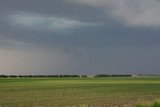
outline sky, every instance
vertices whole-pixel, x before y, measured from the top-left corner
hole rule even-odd
[[[0,0],[0,74],[11,75],[40,75],[63,74],[86,74],[90,75],[97,74],[160,74],[160,16],[159,12],[160,8],[160,0]]]

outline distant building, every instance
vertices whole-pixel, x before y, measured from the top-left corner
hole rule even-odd
[[[87,75],[87,77],[92,78],[96,76],[93,75]]]
[[[138,77],[140,75],[132,75],[132,77]]]

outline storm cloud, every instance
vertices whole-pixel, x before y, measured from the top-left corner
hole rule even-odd
[[[77,74],[98,74],[102,73],[115,74],[136,74],[140,73],[145,74],[159,74],[160,66],[160,36],[160,15],[158,14],[160,9],[160,4],[159,0],[111,0],[1,0],[0,5],[0,74]]]
[[[160,8],[160,4],[159,0],[151,0],[153,1],[147,0],[117,0],[119,1],[113,0],[78,0],[73,0],[72,2],[80,3],[81,4],[86,4],[95,7],[101,8],[106,12],[106,16],[108,14],[116,20],[117,20],[128,26],[133,26],[150,27],[156,27],[160,26],[160,19],[159,21],[160,15],[159,16],[158,12]]]

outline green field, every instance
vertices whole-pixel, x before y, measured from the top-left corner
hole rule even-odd
[[[109,77],[105,78],[1,78],[0,81],[0,107],[112,107],[110,106],[117,107],[131,107],[136,105],[137,104],[141,103],[148,104],[160,99],[160,77]]]

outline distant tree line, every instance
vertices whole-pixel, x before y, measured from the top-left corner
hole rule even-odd
[[[56,78],[65,77],[75,77],[73,78],[78,77],[88,77],[85,75],[0,75],[0,78],[26,78],[39,77],[58,77]]]
[[[64,77],[130,77],[133,75],[124,75],[114,74],[110,75],[106,74],[98,74],[93,76],[87,75],[0,75],[0,78],[9,78],[7,77],[14,78],[26,78],[29,77],[27,78],[36,77],[55,77],[59,78]]]
[[[146,75],[142,74],[133,75],[125,74],[99,74],[95,75],[0,75],[0,78],[25,78],[40,77],[48,77],[63,78],[68,78],[66,77],[74,78],[89,77],[129,77],[144,76],[160,76],[159,74],[155,75],[157,74],[150,74]]]

